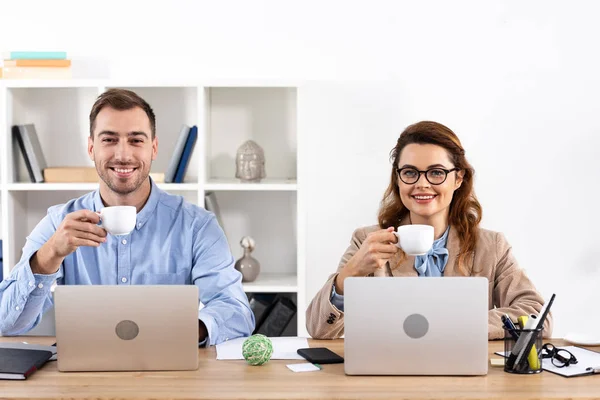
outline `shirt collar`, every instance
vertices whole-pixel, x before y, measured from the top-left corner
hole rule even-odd
[[[138,230],[142,228],[143,226],[153,214],[158,204],[159,199],[162,191],[158,187],[152,179],[153,178],[149,177],[151,185],[151,189],[149,197],[146,203],[140,212],[138,212],[136,219],[136,229]],[[104,206],[100,194],[100,190],[98,188],[94,194],[94,211],[99,212]]]

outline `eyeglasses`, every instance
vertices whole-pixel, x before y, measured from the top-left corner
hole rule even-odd
[[[403,183],[411,185],[416,183],[420,178],[421,174],[425,174],[426,179],[430,184],[435,185],[439,185],[445,182],[449,173],[455,171],[459,171],[461,168],[454,168],[449,170],[441,168],[432,168],[425,171],[420,171],[415,168],[411,167],[405,167],[403,168],[397,168],[396,171],[400,179]]]
[[[551,358],[552,364],[558,368],[567,367],[570,365],[579,363],[578,361],[572,353],[565,349],[558,348],[550,343],[543,344],[541,356],[542,359]]]

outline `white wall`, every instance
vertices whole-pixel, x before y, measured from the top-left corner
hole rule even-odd
[[[600,318],[593,308],[600,275],[600,248],[595,232],[600,220],[593,207],[598,204],[596,148],[600,143],[599,130],[600,57],[596,51],[600,28],[596,20],[600,3],[589,1],[405,1],[252,1],[171,1],[148,7],[147,2],[110,0],[94,5],[88,2],[3,1],[0,19],[0,48],[4,50],[33,49],[65,49],[78,59],[76,74],[110,74],[111,78],[170,77],[270,77],[346,81],[352,84],[314,84],[299,94],[301,129],[312,155],[306,165],[308,295],[309,299],[337,265],[355,227],[374,222],[377,205],[386,184],[388,153],[400,131],[408,124],[427,117],[445,123],[458,133],[477,172],[476,188],[484,207],[484,227],[505,232],[518,258],[545,297],[558,293],[554,308],[556,337],[575,329],[600,332]]]

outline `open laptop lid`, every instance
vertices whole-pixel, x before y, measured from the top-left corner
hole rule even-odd
[[[386,375],[478,375],[487,373],[488,343],[488,279],[480,277],[442,277],[438,278],[400,277],[351,277],[344,281],[345,370],[347,374]]]
[[[181,370],[198,369],[198,288],[193,285],[144,285],[128,286],[106,285],[58,285],[54,292],[58,362],[58,371]]]

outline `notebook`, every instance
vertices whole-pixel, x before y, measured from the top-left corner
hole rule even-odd
[[[559,346],[559,348],[567,350],[573,354],[577,359],[578,363],[569,365],[569,366],[560,368],[555,366],[550,359],[542,359],[542,368],[547,371],[566,377],[574,377],[594,374],[593,370],[591,371],[587,368],[596,368],[600,367],[600,353],[598,352],[575,346]],[[496,352],[495,354],[502,356],[506,356],[504,352]]]
[[[9,348],[0,348],[0,379],[17,380],[24,380],[47,362],[53,355],[52,351]]]

